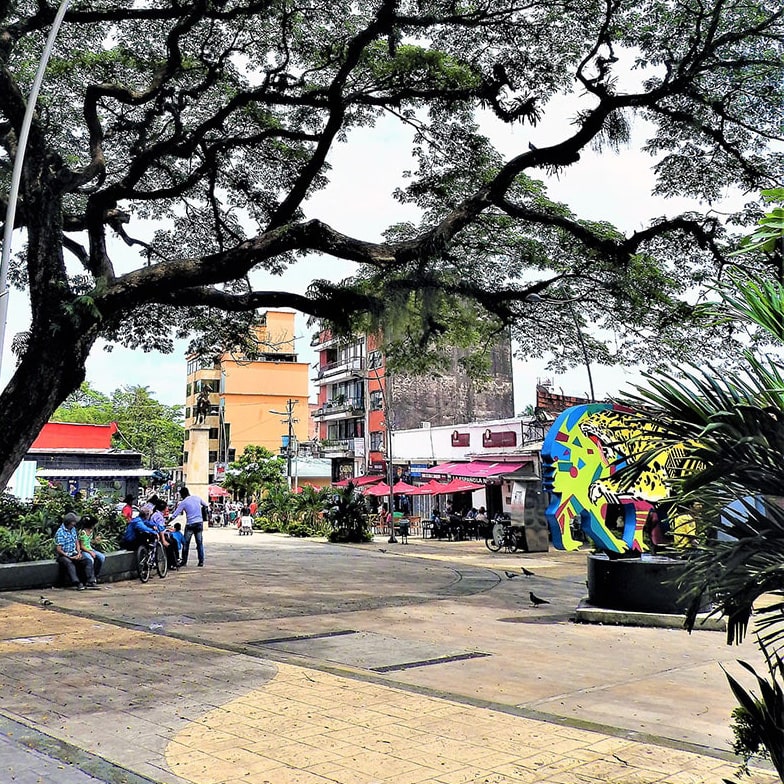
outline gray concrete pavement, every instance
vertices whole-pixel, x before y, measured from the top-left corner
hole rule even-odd
[[[206,531],[207,563],[148,583],[118,583],[94,593],[49,592],[52,608],[37,606],[38,594],[1,594],[0,603],[8,622],[0,640],[0,711],[156,782],[233,782],[232,765],[245,765],[242,781],[439,781],[591,781],[605,762],[622,774],[635,758],[632,780],[715,781],[730,773],[728,716],[734,705],[719,664],[737,672],[736,658],[758,659],[752,645],[730,650],[718,633],[576,625],[568,620],[585,590],[584,553],[490,554],[481,542],[449,543],[409,539],[410,545],[337,546],[276,536],[238,537],[233,530]],[[419,750],[424,745],[452,771],[432,770]],[[524,563],[536,576],[508,580],[504,573]],[[491,766],[476,738],[486,737],[496,743]],[[387,743],[384,728],[391,724],[406,743]],[[527,598],[531,589],[551,603],[535,609]],[[554,759],[523,764],[533,749]],[[524,755],[513,738],[526,737]],[[603,741],[615,751],[600,754]],[[466,726],[463,737],[451,730]],[[701,778],[684,776],[699,769]]]

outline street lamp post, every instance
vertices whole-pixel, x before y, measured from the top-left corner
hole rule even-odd
[[[287,458],[287,475],[289,490],[292,490],[292,459],[293,425],[300,420],[293,417],[293,411],[297,401],[289,399],[286,405],[286,411],[282,411],[270,410],[270,413],[286,417],[280,421],[288,425]]]
[[[71,0],[62,0],[48,35],[29,96],[19,135],[12,173],[6,213],[2,249],[0,256],[0,366],[1,368],[7,321],[9,292],[7,278],[11,249],[11,245],[18,195],[27,143],[39,92],[47,65],[61,24]]]

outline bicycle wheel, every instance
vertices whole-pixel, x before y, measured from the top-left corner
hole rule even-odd
[[[147,545],[140,545],[136,551],[137,565],[139,578],[142,583],[146,583],[149,579],[150,575],[151,567],[149,556],[149,549]]]
[[[160,578],[165,578],[168,571],[168,560],[166,550],[158,541],[155,547],[155,562],[156,570]]]
[[[503,527],[499,524],[494,524],[492,528],[485,540],[486,547],[492,552],[497,552],[501,550],[502,546],[504,546],[504,532]]]

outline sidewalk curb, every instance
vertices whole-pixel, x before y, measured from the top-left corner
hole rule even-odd
[[[37,751],[63,763],[74,767],[102,782],[113,784],[160,784],[154,780],[131,771],[83,749],[47,734],[33,726],[15,719],[0,711],[0,732],[24,747]]]

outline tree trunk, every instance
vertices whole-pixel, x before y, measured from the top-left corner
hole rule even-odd
[[[30,342],[22,360],[9,384],[0,396],[0,488],[5,488],[10,478],[44,425],[63,400],[80,385],[86,376],[85,363],[96,338],[94,331],[89,329],[87,335],[62,328]]]

